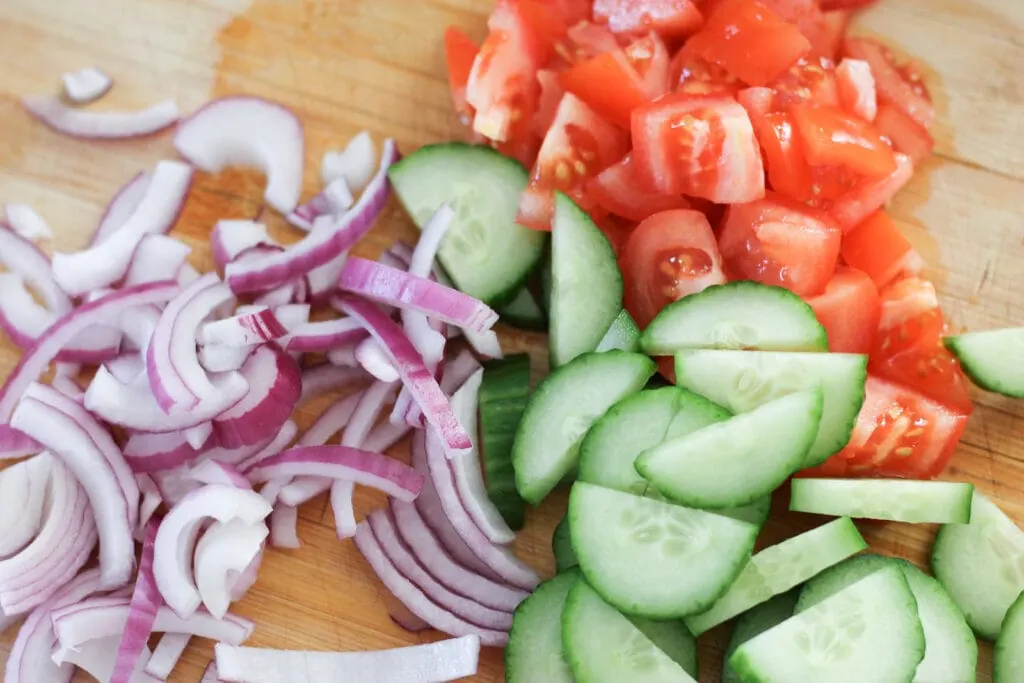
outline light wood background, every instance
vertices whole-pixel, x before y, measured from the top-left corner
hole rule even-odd
[[[172,95],[189,111],[213,96],[239,92],[265,96],[289,105],[304,119],[307,149],[306,186],[310,193],[318,187],[317,165],[324,150],[367,128],[377,139],[394,135],[403,150],[458,136],[461,131],[451,112],[445,76],[441,35],[446,24],[457,24],[482,39],[491,0],[252,0],[3,0],[0,4],[0,202],[30,202],[52,223],[58,234],[54,247],[66,250],[83,246],[109,196],[130,176],[173,154],[167,135],[133,142],[86,143],[62,138],[29,118],[17,105],[20,95],[56,91],[60,72],[95,64],[115,75],[117,86],[99,107],[138,107]],[[948,317],[956,327],[976,329],[1024,323],[1024,16],[1019,0],[885,0],[857,20],[857,30],[884,35],[898,50],[921,60],[940,115],[934,130],[939,151],[894,202],[892,212],[928,262]],[[404,633],[387,618],[375,579],[351,542],[338,542],[323,498],[302,507],[299,551],[269,551],[256,587],[236,609],[259,624],[252,645],[323,650],[391,648],[437,637]],[[978,404],[948,477],[973,481],[1017,519],[1024,522],[1024,447],[1020,443],[1024,405],[977,392]],[[212,268],[205,237],[217,218],[254,216],[259,209],[260,180],[244,173],[200,178],[177,232],[194,246],[193,263],[202,268]],[[532,514],[516,545],[520,555],[545,574],[551,573],[550,532],[565,506],[564,495],[554,495]],[[862,525],[875,548],[925,562],[935,529],[927,526]],[[412,238],[414,231],[395,206],[357,250],[373,255],[397,237]],[[718,629],[701,641],[701,681],[716,681],[726,629]],[[197,681],[212,652],[208,642],[191,647],[171,680]],[[776,513],[764,537],[772,543],[818,522]],[[509,331],[504,340],[510,350],[529,348],[543,361],[543,337]],[[475,681],[503,681],[500,651],[488,651]],[[0,374],[12,368],[18,354],[0,339]],[[357,498],[360,516],[382,500],[362,491]],[[978,681],[989,682],[990,647],[984,646]],[[15,634],[0,635],[0,662],[4,659]],[[303,409],[304,424],[326,404],[322,401]]]

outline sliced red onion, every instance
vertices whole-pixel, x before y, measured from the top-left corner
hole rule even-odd
[[[131,316],[122,317],[119,327],[123,332],[130,348],[142,352],[141,357],[145,355],[144,351],[148,348],[153,333],[160,318],[161,309],[152,305],[137,308]],[[143,364],[143,373],[146,368]]]
[[[406,270],[412,275],[425,278],[430,276],[434,268],[434,263],[440,244],[447,232],[454,217],[454,212],[448,204],[442,204],[425,224],[416,247],[411,256]],[[402,312],[403,325],[410,339],[423,356],[428,367],[435,368],[443,356],[445,337],[431,327],[425,314],[405,308]]]
[[[365,369],[359,361],[356,355],[356,350],[358,343],[353,345],[341,347],[329,350],[326,354],[328,360],[331,364],[339,366]]]
[[[115,231],[120,229],[134,213],[147,193],[148,186],[151,178],[150,174],[143,172],[139,172],[124,185],[115,195],[105,211],[90,242],[90,246],[94,246],[104,241]]]
[[[288,248],[284,253],[270,255],[266,258],[251,262],[229,264],[225,271],[226,280],[235,292],[257,291],[278,286],[329,262],[341,256],[367,233],[385,205],[389,194],[387,170],[398,157],[394,141],[389,139],[384,143],[384,152],[380,167],[367,189],[353,208],[335,220],[333,225],[316,228],[300,242]]]
[[[344,212],[353,205],[354,199],[345,177],[339,177],[327,183],[323,190],[307,202],[298,206],[286,217],[289,223],[304,230],[309,231],[313,228],[314,221],[320,216]],[[371,161],[371,176],[373,168]]]
[[[208,485],[189,494],[169,511],[160,527],[156,540],[154,572],[157,585],[166,603],[177,615],[186,618],[194,614],[201,603],[201,598],[192,576],[193,551],[201,525],[210,518],[223,523],[237,518],[250,525],[260,523],[272,511],[265,500],[253,491],[230,486]]]
[[[191,478],[200,483],[207,485],[211,484],[232,486],[248,490],[252,489],[251,483],[233,464],[212,460],[206,460],[191,467],[188,473]]]
[[[170,100],[161,102],[146,109],[135,111],[97,111],[77,109],[66,105],[58,98],[49,96],[30,96],[22,99],[23,106],[44,124],[56,131],[74,137],[88,139],[122,139],[150,135],[170,126],[181,118],[181,112],[176,103]]]
[[[286,335],[287,331],[274,312],[267,308],[261,307],[256,311],[246,313],[204,324],[199,331],[198,339],[200,344],[216,344],[240,346],[259,344],[277,339]]]
[[[240,572],[231,572],[230,585],[230,596],[232,601],[238,601],[242,599],[257,581],[259,569],[262,563],[265,550],[264,545],[248,565]]]
[[[308,285],[305,283],[307,278],[301,278],[267,291],[254,299],[254,303],[260,305],[274,308],[296,302],[305,301],[308,297]]]
[[[44,514],[51,477],[54,467],[64,468],[60,463],[55,464],[52,454],[45,452],[32,458],[13,465],[0,472],[0,561],[13,556],[27,546],[36,536],[44,521]]]
[[[69,253],[56,253],[53,258],[53,273],[58,284],[70,295],[77,296],[116,283],[125,276],[140,240],[146,235],[166,233],[174,224],[184,204],[192,179],[192,168],[186,164],[170,161],[160,161],[146,187],[145,196],[125,223],[102,242],[79,252]]]
[[[283,214],[287,214],[295,208],[301,194],[304,157],[304,136],[301,122],[291,111],[279,104],[260,98],[245,96],[231,96],[211,101],[180,123],[174,137],[174,145],[180,155],[204,171],[218,172],[229,166],[242,165],[258,167],[266,174],[267,182],[264,197],[268,203]]]
[[[144,668],[145,673],[161,681],[167,679],[182,656],[191,639],[191,634],[183,634],[167,633],[161,637]]]
[[[438,630],[453,635],[478,635],[484,645],[500,647],[507,645],[508,639],[507,632],[483,628],[471,623],[439,605],[421,591],[415,584],[402,574],[383,550],[375,534],[366,521],[359,524],[354,539],[356,546],[370,565],[374,572],[388,590],[414,614]]]
[[[414,500],[422,488],[424,477],[407,465],[383,455],[345,446],[310,446],[293,448],[259,462],[248,474],[251,482],[263,482],[280,477],[313,476],[347,480],[365,486],[373,487],[402,500]]]
[[[379,591],[378,592],[384,602],[389,615],[394,622],[405,630],[416,633],[429,629],[430,625],[415,615],[391,594],[387,590]]]
[[[249,346],[206,345],[199,348],[198,353],[199,362],[203,369],[210,373],[231,372],[241,369],[255,349]]]
[[[237,466],[239,470],[244,472],[267,458],[277,455],[289,445],[298,433],[298,427],[294,421],[290,420],[284,424],[276,437],[268,444],[254,454],[238,462]]]
[[[328,409],[324,411],[298,441],[299,446],[317,446],[326,444],[332,437],[348,425],[363,395],[361,391],[348,395],[332,404]]]
[[[384,452],[399,441],[409,433],[412,428],[406,424],[395,425],[389,422],[385,422],[375,427],[368,435],[362,447],[367,450],[378,452]]]
[[[21,275],[36,289],[48,309],[59,316],[72,311],[73,305],[69,297],[60,287],[53,277],[50,259],[29,240],[0,224],[0,262],[13,272]]]
[[[181,502],[185,497],[201,488],[202,484],[192,477],[190,470],[185,466],[180,468],[152,473],[150,476],[157,487],[162,500],[169,506],[174,506]]]
[[[399,538],[388,509],[379,509],[372,512],[367,519],[381,550],[400,573],[433,602],[464,620],[483,628],[499,631],[508,631],[512,624],[512,612],[496,610],[453,592],[440,583],[422,567]]]
[[[366,372],[385,383],[393,383],[398,381],[400,377],[398,371],[391,363],[386,353],[381,348],[378,342],[372,338],[367,338],[355,346],[354,353],[355,359]]]
[[[325,264],[315,268],[308,273],[307,278],[309,285],[309,300],[319,305],[328,302],[330,297],[338,291],[337,283],[348,257],[347,250]],[[330,221],[325,218],[317,220],[322,228],[330,229]]]
[[[325,154],[321,163],[321,178],[324,184],[328,185],[338,179],[344,179],[348,188],[357,193],[366,188],[374,173],[376,155],[372,139],[367,131],[361,131],[350,140],[343,151],[339,152],[330,151]]]
[[[139,519],[135,532],[136,539],[140,541],[144,538],[145,530],[158,509],[163,503],[163,499],[156,484],[150,476],[143,474],[135,476],[142,494],[142,500],[140,504]]]
[[[70,664],[83,671],[99,681],[112,681],[117,660],[118,637],[99,638],[87,641],[72,650],[61,649],[54,653],[54,661],[61,664]],[[131,683],[157,683],[156,679],[144,673],[144,666],[148,661],[151,653],[145,645],[134,670],[129,673],[127,680]]]
[[[385,405],[394,400],[398,389],[397,385],[380,382],[375,382],[364,391],[355,410],[346,426],[340,442],[341,446],[354,447],[361,447],[374,424],[382,412]]]
[[[118,357],[107,362],[104,367],[120,382],[130,382],[140,378],[145,371],[145,365],[141,358],[135,354],[126,354]]]
[[[526,591],[511,587],[470,570],[454,560],[425,521],[415,505],[393,500],[391,504],[396,529],[419,563],[438,580],[452,590],[493,609],[511,612],[530,594]]]
[[[174,469],[188,464],[196,459],[214,444],[212,436],[202,448],[195,448],[189,444],[183,431],[156,433],[136,432],[131,435],[125,445],[124,456],[132,470],[137,473],[149,473]]]
[[[286,338],[281,343],[287,351],[314,352],[322,352],[357,342],[366,337],[366,333],[362,325],[357,321],[350,318],[339,319],[307,323],[290,332]]]
[[[531,568],[520,560],[506,547],[493,544],[474,522],[458,493],[451,468],[439,436],[428,428],[423,435],[414,439],[414,448],[425,448],[430,476],[445,513],[452,525],[477,557],[505,581],[515,586],[531,590],[539,583],[539,577]]]
[[[276,246],[276,242],[270,237],[265,224],[252,220],[235,219],[231,220],[221,220],[216,223],[210,237],[213,254],[216,265],[221,269],[247,251],[255,247],[266,245],[272,245]]]
[[[86,67],[75,71],[66,72],[61,75],[65,96],[75,104],[85,104],[96,100],[104,96],[113,87],[113,79],[102,70],[96,67]]]
[[[160,520],[152,519],[147,527],[143,542],[138,574],[129,607],[126,623],[116,649],[116,658],[110,683],[128,683],[132,680],[134,672],[140,668],[142,654],[147,648],[147,643],[157,617],[157,613],[163,601],[157,589],[153,573],[154,549]]]
[[[216,522],[207,529],[196,546],[195,559],[195,582],[203,603],[214,617],[221,618],[226,614],[232,600],[230,574],[242,572],[260,552],[269,532],[265,523],[247,524],[239,519],[226,522]]]
[[[298,514],[298,508],[278,503],[270,517],[270,544],[277,548],[296,549],[302,546],[297,532]]]
[[[80,402],[84,397],[84,387],[78,381],[77,376],[81,371],[81,366],[73,363],[58,363],[55,368],[54,374],[51,385],[66,396]]]
[[[301,394],[301,373],[294,360],[274,343],[257,348],[242,367],[241,373],[249,385],[249,391],[241,401],[215,419],[214,428],[219,442],[223,447],[234,448],[259,443],[273,437],[295,409]]]
[[[298,507],[319,495],[332,489],[332,480],[314,477],[299,477],[294,479],[280,489],[277,499],[285,505],[292,507]],[[346,482],[350,487],[352,482]]]
[[[128,286],[150,282],[176,279],[192,248],[177,239],[161,234],[145,235],[137,246],[124,280],[124,285]]]
[[[14,231],[27,240],[34,241],[40,239],[54,239],[54,234],[48,223],[34,208],[26,204],[6,204],[5,209],[5,215],[7,223]]]
[[[285,329],[288,334],[309,323],[309,319],[311,311],[311,305],[304,303],[294,303],[280,306],[274,309],[274,313],[278,320]]]
[[[211,661],[205,670],[200,683],[221,683],[222,680],[219,676],[219,672],[215,661]]]
[[[457,452],[471,448],[469,436],[455,417],[448,399],[430,371],[425,366],[421,357],[394,321],[372,304],[349,296],[334,298],[334,305],[361,322],[370,333],[387,351],[392,363],[399,372],[403,383],[410,391],[426,417],[427,421],[439,431],[449,452]]]
[[[361,368],[342,367],[329,364],[324,364],[305,369],[302,376],[302,383],[303,387],[300,402],[341,388],[352,383],[366,380],[367,376]]]
[[[363,683],[395,683],[401,681],[451,681],[475,676],[478,670],[481,639],[475,636],[466,636],[433,643],[373,652],[306,652],[232,647],[218,643],[215,648],[217,672],[221,680],[242,683],[282,683],[286,681],[321,681],[342,680]]]
[[[212,422],[205,422],[198,425],[183,430],[183,434],[186,441],[189,445],[196,449],[202,449],[208,442],[213,434],[213,426]]]
[[[341,540],[353,537],[357,529],[357,523],[355,518],[353,498],[354,494],[354,483],[349,481],[337,480],[330,486],[330,502],[335,523],[337,537]]]
[[[462,331],[466,339],[470,345],[477,353],[486,358],[496,358],[501,359],[503,355],[497,334],[492,330],[488,330],[480,332],[463,327]]]

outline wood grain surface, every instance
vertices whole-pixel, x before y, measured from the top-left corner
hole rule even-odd
[[[17,103],[22,94],[56,91],[60,72],[97,64],[115,76],[117,86],[98,108],[138,107],[172,95],[188,111],[217,94],[244,93],[266,96],[291,106],[304,120],[307,151],[306,190],[316,190],[321,153],[366,128],[378,139],[393,135],[403,150],[461,135],[451,110],[445,77],[441,35],[445,25],[456,24],[482,39],[491,0],[58,0],[3,0],[0,4],[0,202],[30,202],[50,221],[58,234],[52,249],[81,248],[113,191],[136,172],[173,155],[167,134],[142,141],[87,143],[62,138],[29,118]],[[978,329],[1024,323],[1024,41],[1024,5],[1017,0],[885,0],[857,20],[855,31],[884,35],[898,51],[920,60],[937,105],[937,157],[929,161],[891,206],[902,228],[926,258],[949,320],[957,328]],[[409,635],[391,622],[384,608],[376,580],[350,541],[338,542],[324,498],[302,506],[299,551],[268,551],[257,585],[236,610],[258,622],[253,646],[325,650],[387,648],[436,639],[437,635]],[[972,481],[1019,521],[1024,522],[1024,447],[1020,445],[1024,404],[977,392],[977,407],[947,478]],[[193,245],[192,263],[205,270],[213,266],[205,240],[216,218],[255,216],[260,209],[261,179],[233,172],[200,178],[175,233]],[[533,512],[516,545],[517,552],[546,576],[553,572],[549,536],[565,505],[564,493],[553,496]],[[861,525],[877,550],[903,555],[924,566],[935,529],[929,526]],[[412,238],[416,232],[395,205],[356,251],[373,256],[396,238]],[[719,628],[701,640],[701,681],[717,681],[727,629]],[[170,680],[197,681],[211,654],[210,643],[194,643]],[[770,544],[820,522],[775,512],[762,541]],[[546,366],[543,337],[509,330],[503,337],[507,350],[530,349],[538,367]],[[501,651],[485,652],[477,682],[503,681]],[[361,490],[356,499],[359,517],[382,503],[381,498]],[[7,374],[18,354],[0,339],[0,374]],[[978,681],[990,682],[990,646],[983,646]],[[325,406],[324,399],[302,409],[303,426]],[[14,637],[14,629],[0,637],[0,661],[4,661]],[[278,221],[272,226],[283,240],[299,237]]]

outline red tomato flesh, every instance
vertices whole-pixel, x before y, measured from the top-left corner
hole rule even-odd
[[[785,21],[779,15],[757,0],[723,0],[711,13],[702,29],[688,41],[688,46],[696,54],[720,66],[737,78],[750,85],[764,85],[775,79],[811,50],[811,44],[796,26]]]
[[[841,231],[829,216],[812,208],[775,195],[753,203],[732,205],[728,208],[719,233],[719,244],[730,278],[752,280],[766,284],[784,287],[803,297],[815,296],[822,292],[835,271],[840,247]]]
[[[627,155],[619,162],[609,167],[588,182],[585,192],[603,208],[615,215],[634,221],[639,222],[656,213],[669,210],[689,208],[689,203],[681,195],[663,195],[647,187],[641,180],[637,172],[631,155]]]
[[[808,102],[826,106],[837,106],[839,102],[834,65],[830,60],[821,58],[806,58],[799,61],[770,84],[776,94],[772,111],[783,111],[796,104]]]
[[[925,128],[899,108],[891,104],[884,104],[879,107],[877,116],[875,120],[875,126],[880,133],[891,141],[895,149],[909,156],[916,166],[931,155],[934,145],[934,140]]]
[[[805,157],[801,140],[794,130],[792,114],[784,112],[774,112],[752,119],[756,135],[763,152],[769,184],[774,191],[798,201],[807,201],[814,198],[812,170]]]
[[[849,230],[865,220],[873,213],[888,203],[913,175],[914,165],[910,157],[898,152],[895,156],[896,168],[891,175],[879,178],[865,178],[833,203],[830,210],[845,230]]]
[[[688,210],[674,210],[654,214],[639,224],[631,234],[620,257],[620,264],[625,283],[624,304],[642,330],[665,305],[712,285],[725,283],[720,252],[710,225],[702,212]]]
[[[695,95],[722,94],[732,94],[743,86],[740,81],[719,66],[703,58],[684,46],[673,58],[670,65],[670,86],[679,92]]]
[[[692,0],[594,0],[593,11],[595,20],[606,23],[611,31],[618,33],[643,33],[652,30],[667,38],[680,38],[689,35],[701,26],[703,19],[702,14]]]
[[[795,127],[801,137],[805,156],[810,164],[815,166],[836,165],[845,166],[853,173],[869,177],[889,176],[896,170],[896,161],[892,149],[870,124],[858,117],[846,113],[838,108],[807,103],[802,103],[792,107]]]
[[[845,110],[869,122],[874,121],[878,110],[875,83],[869,64],[865,61],[853,59],[843,59],[836,69],[836,79],[840,103]]]
[[[704,198],[717,203],[732,203],[753,201],[764,196],[764,175],[760,153],[747,112],[732,97],[673,94],[635,109],[632,115],[632,140],[638,169],[653,188],[664,194],[684,194]]]
[[[462,120],[467,126],[473,118],[473,111],[466,99],[466,88],[475,58],[479,52],[479,47],[459,28],[452,26],[445,31],[445,52],[449,83],[456,111]]]
[[[880,318],[881,306],[877,287],[865,273],[850,267],[838,266],[832,278],[828,281],[822,294],[807,299],[820,323],[826,328],[830,352],[867,354],[871,350]]]
[[[865,38],[847,38],[844,42],[844,52],[846,56],[866,61],[870,66],[875,79],[879,100],[897,106],[926,129],[932,124],[935,112],[928,93],[915,70],[898,67],[890,50],[880,42]]]
[[[933,284],[923,278],[915,276],[901,278],[880,289],[880,293],[882,305],[882,314],[878,329],[883,332],[897,327],[906,321],[917,317],[929,311],[939,309],[939,304],[937,294]]]
[[[915,275],[923,269],[924,261],[885,211],[878,211],[865,221],[854,228],[843,237],[841,252],[844,262],[868,274],[878,287],[884,287],[901,275]]]

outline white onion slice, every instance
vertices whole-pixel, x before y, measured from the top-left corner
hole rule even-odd
[[[176,279],[191,251],[191,247],[177,239],[161,234],[151,234],[143,237],[136,249],[124,279],[124,285],[128,286],[151,282]]]
[[[102,70],[97,67],[85,67],[75,71],[62,73],[61,78],[65,96],[75,104],[84,104],[100,99],[113,87],[113,79]]]
[[[94,246],[104,241],[115,231],[120,229],[134,213],[143,199],[146,195],[151,177],[149,173],[139,172],[128,181],[114,196],[104,212],[90,241],[90,246]]]
[[[30,96],[22,99],[24,107],[43,123],[58,132],[74,137],[88,139],[122,139],[149,135],[164,129],[181,119],[181,112],[176,103],[171,100],[161,102],[146,109],[135,111],[87,111],[67,106],[59,98],[48,96]]]
[[[195,559],[195,582],[203,603],[211,614],[218,619],[226,614],[231,602],[231,572],[240,573],[249,565],[260,552],[269,533],[265,523],[249,524],[237,519],[226,522],[216,522],[207,529],[196,546]]]
[[[301,194],[304,147],[304,137],[301,121],[290,111],[281,105],[257,97],[235,96],[212,100],[180,123],[174,137],[174,146],[182,156],[204,171],[217,172],[231,165],[245,165],[259,167],[268,178],[264,197],[268,203],[282,213],[287,214],[295,208]]]
[[[328,151],[321,160],[321,179],[326,186],[339,179],[344,179],[348,188],[354,193],[358,193],[366,187],[374,173],[376,155],[372,139],[369,133],[364,130],[352,137],[342,152]]]
[[[17,233],[28,240],[46,239],[54,239],[54,234],[48,223],[34,208],[26,204],[6,204],[5,209],[5,215],[8,225]]]
[[[161,681],[167,679],[182,656],[191,639],[191,634],[184,634],[166,633],[160,639],[156,647],[152,652],[144,668],[145,673]]]

